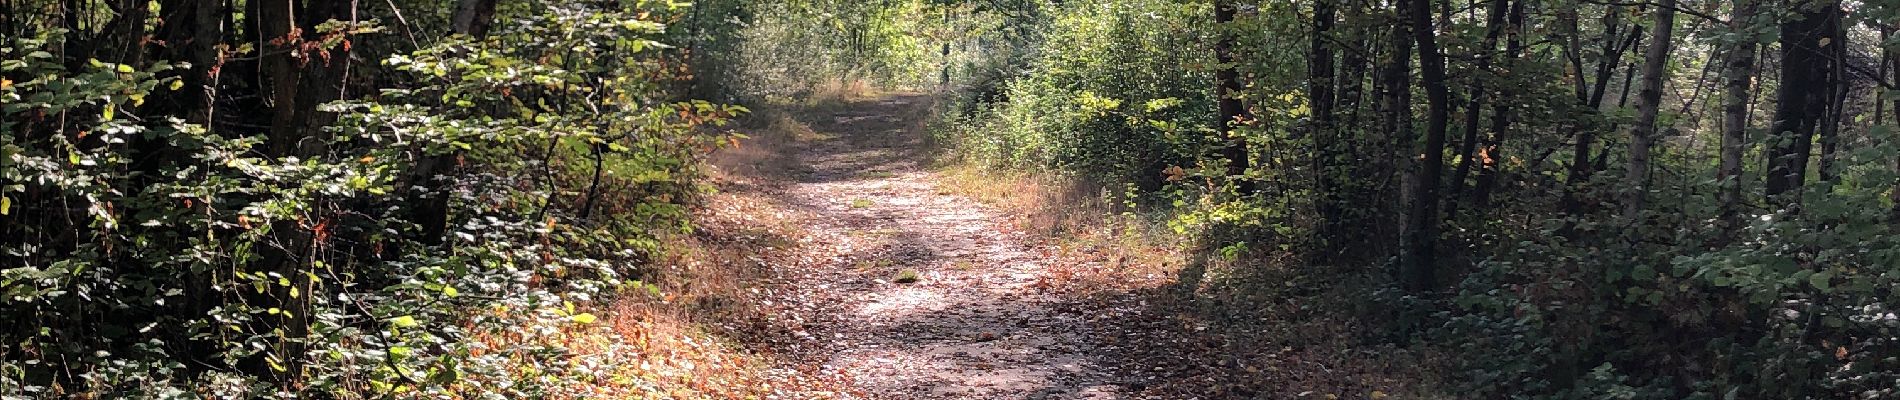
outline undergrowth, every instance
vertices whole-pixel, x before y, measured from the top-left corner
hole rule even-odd
[[[1109,329],[1105,341],[1143,344],[1126,353],[1104,354],[1109,361],[1135,371],[1184,369],[1194,371],[1144,384],[1148,394],[1171,396],[1242,396],[1338,398],[1442,398],[1435,369],[1418,367],[1448,363],[1437,349],[1389,345],[1383,336],[1389,333],[1377,278],[1342,272],[1302,270],[1301,260],[1282,252],[1223,250],[1246,233],[1175,229],[1181,215],[1192,211],[1140,205],[1118,199],[1127,197],[1069,175],[1001,170],[947,157],[937,168],[939,192],[967,196],[1004,211],[1016,225],[1054,246],[1057,260],[1050,273],[1055,284],[1108,312],[1128,312],[1122,329]]]

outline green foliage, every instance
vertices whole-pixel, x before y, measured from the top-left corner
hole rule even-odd
[[[1158,172],[1168,166],[1186,165],[1209,144],[1205,138],[1214,122],[1207,116],[1215,101],[1205,87],[1211,76],[1204,67],[1213,60],[1199,25],[1204,8],[1171,2],[1074,2],[1056,10],[1044,34],[1046,43],[1027,77],[1009,83],[1004,103],[986,103],[975,97],[967,115],[959,116],[962,125],[944,128],[943,138],[969,160],[995,166],[1046,167],[1076,171],[1107,182],[1137,182],[1150,189],[1158,188],[1163,178]]]
[[[745,28],[722,39],[727,51],[713,56],[733,66],[730,73],[718,80],[732,96],[757,100],[801,100],[827,84],[865,82],[884,87],[923,87],[933,84],[943,60],[936,52],[946,38],[940,9],[923,0],[865,1],[828,0],[824,1],[788,1],[744,2],[731,6],[744,10]]]
[[[1742,180],[1714,181],[1721,125],[1719,62],[1705,56],[1740,41],[1775,42],[1788,10],[1770,10],[1739,28],[1683,29],[1673,63],[1654,163],[1638,177],[1624,174],[1636,105],[1619,85],[1640,75],[1641,51],[1608,52],[1648,38],[1644,7],[1526,1],[1523,27],[1506,27],[1486,49],[1485,3],[1451,3],[1431,36],[1450,58],[1451,137],[1445,149],[1421,149],[1424,90],[1415,72],[1392,88],[1380,68],[1414,69],[1416,42],[1400,39],[1411,53],[1395,53],[1391,27],[1402,15],[1384,6],[1339,1],[1332,30],[1316,34],[1314,3],[1240,1],[1235,23],[1211,24],[1213,1],[1092,0],[1044,3],[1011,26],[1035,31],[1021,45],[1033,50],[992,53],[992,64],[1021,70],[972,76],[932,129],[957,160],[994,168],[1048,171],[1127,190],[1130,208],[1149,206],[1209,255],[1233,258],[1264,254],[1257,268],[1295,268],[1306,274],[1382,275],[1400,255],[1404,227],[1420,152],[1443,152],[1447,161],[1438,201],[1456,207],[1441,231],[1439,287],[1453,291],[1385,292],[1367,302],[1405,316],[1369,324],[1368,336],[1414,339],[1418,345],[1451,350],[1461,367],[1448,378],[1448,390],[1476,398],[1572,399],[1755,398],[1882,398],[1896,396],[1893,302],[1900,277],[1893,187],[1895,146],[1889,122],[1873,120],[1874,91],[1850,90],[1833,164],[1839,178],[1825,183],[1817,160],[1797,201],[1760,198],[1766,112],[1749,119]],[[1237,130],[1251,165],[1241,176],[1230,176],[1220,149],[1231,141],[1216,134],[1214,37],[1233,34],[1250,119]],[[1721,219],[1723,185],[1742,185],[1740,224]],[[1329,45],[1336,60],[1322,82],[1309,70],[1315,43]],[[1620,200],[1632,190],[1647,190],[1649,200],[1634,221],[1622,214]],[[1760,94],[1747,107],[1767,110],[1779,82],[1755,78]],[[1323,85],[1336,97],[1324,122],[1312,90]],[[1874,19],[1893,13],[1884,4],[1848,14]],[[1853,42],[1850,52],[1893,47],[1888,43]],[[1471,159],[1461,155],[1465,129],[1472,131]],[[1240,194],[1234,182],[1255,183],[1253,193]],[[1381,103],[1403,93],[1412,104]],[[1875,32],[1852,27],[1858,41]],[[1524,46],[1509,56],[1507,39]]]
[[[1470,388],[1491,397],[1530,398],[1617,398],[1648,399],[1687,398],[1878,398],[1893,395],[1900,365],[1891,356],[1897,350],[1891,338],[1900,328],[1890,307],[1900,281],[1900,248],[1886,195],[1895,176],[1891,168],[1892,140],[1885,139],[1844,159],[1849,173],[1839,185],[1810,187],[1800,208],[1753,214],[1745,227],[1730,230],[1552,220],[1549,229],[1509,245],[1463,281],[1439,337],[1456,338],[1467,357]],[[1676,176],[1680,184],[1709,188],[1717,183]],[[1566,225],[1579,232],[1613,232],[1617,235],[1587,235],[1560,231]]]
[[[165,398],[222,397],[537,397],[579,381],[594,365],[568,358],[558,334],[598,319],[575,308],[638,286],[639,267],[660,248],[656,235],[688,229],[686,209],[702,188],[698,164],[708,151],[730,140],[715,129],[744,108],[670,99],[661,23],[641,17],[665,4],[606,8],[568,4],[505,8],[493,32],[480,40],[459,34],[386,59],[384,73],[403,83],[372,87],[321,109],[338,117],[307,140],[323,142],[316,154],[267,156],[264,133],[232,124],[191,122],[155,100],[185,90],[173,64],[133,65],[88,60],[75,66],[52,53],[76,34],[52,30],[31,38],[11,38],[0,50],[0,129],[0,231],[6,236],[0,257],[0,316],[11,322],[0,334],[0,396]],[[425,226],[433,212],[447,217],[439,236]],[[348,35],[310,46],[342,46]]]

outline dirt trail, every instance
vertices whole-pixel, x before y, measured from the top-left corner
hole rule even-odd
[[[1091,354],[1088,324],[1080,313],[1047,288],[1047,270],[1052,257],[1021,233],[1010,228],[996,211],[963,197],[938,190],[932,173],[920,165],[925,138],[918,124],[926,97],[895,96],[856,104],[828,114],[808,115],[799,118],[815,132],[800,142],[796,164],[803,166],[784,192],[784,202],[806,211],[806,261],[780,271],[782,300],[810,304],[785,317],[801,320],[795,334],[804,359],[828,373],[843,375],[869,398],[1016,399],[1127,399],[1118,381]],[[905,271],[916,271],[916,282],[898,283]]]

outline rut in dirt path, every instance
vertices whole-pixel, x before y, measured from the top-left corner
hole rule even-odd
[[[810,211],[809,241],[825,253],[792,275],[806,298],[824,305],[812,316],[809,340],[824,343],[812,362],[847,377],[872,398],[1015,399],[1124,399],[1117,380],[1092,357],[1086,320],[1042,284],[1052,257],[1006,224],[1000,214],[972,200],[938,190],[933,174],[920,166],[925,137],[916,121],[924,115],[923,96],[897,96],[861,103],[830,113],[802,117],[817,135],[802,143],[798,162],[810,169],[789,188],[786,200]],[[916,283],[893,283],[906,270],[918,272]]]

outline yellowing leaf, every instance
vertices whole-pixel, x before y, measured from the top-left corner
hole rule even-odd
[[[401,316],[392,319],[390,322],[392,326],[399,327],[412,327],[420,325],[413,316]]]
[[[574,322],[582,324],[591,324],[597,321],[597,317],[590,313],[581,313],[570,317]]]
[[[11,198],[9,197],[0,196],[0,215],[10,215]]]

